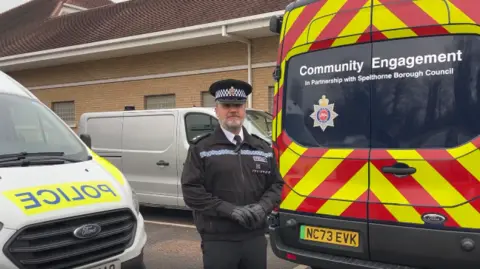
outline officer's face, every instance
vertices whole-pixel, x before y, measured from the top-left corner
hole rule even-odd
[[[224,128],[229,129],[239,129],[242,125],[245,117],[246,111],[245,104],[227,104],[217,103],[216,108],[216,113],[218,118],[220,122]]]

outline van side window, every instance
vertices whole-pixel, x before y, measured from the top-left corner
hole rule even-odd
[[[214,117],[210,115],[202,113],[188,113],[185,117],[185,123],[186,133],[188,141],[190,141],[197,136],[201,135],[208,132],[213,132],[218,125],[218,120]]]

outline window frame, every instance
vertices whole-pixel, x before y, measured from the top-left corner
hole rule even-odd
[[[202,91],[200,92],[201,106],[204,107],[215,107],[215,98],[207,91]],[[204,93],[205,94],[211,97],[212,99],[213,97],[213,106],[205,106],[204,100],[203,97]]]
[[[62,101],[55,101],[51,102],[51,106],[50,107],[53,112],[63,121],[71,128],[76,128],[77,126],[76,111],[76,107],[75,100],[64,100]],[[55,105],[57,104],[72,104],[73,106],[73,121],[74,122],[70,123],[63,119],[61,115],[55,110]]]
[[[177,107],[176,101],[176,97],[177,97],[175,93],[168,93],[166,94],[159,94],[145,95],[144,98],[144,109],[146,110],[163,109],[172,109]],[[169,96],[173,97],[174,103],[173,107],[169,108],[148,108],[147,106],[148,98],[157,97],[171,97]]]

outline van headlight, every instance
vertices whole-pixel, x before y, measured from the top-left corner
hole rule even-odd
[[[140,211],[139,210],[140,206],[139,208],[139,204],[138,199],[136,193],[132,188],[132,199],[134,206],[135,210],[137,214],[138,215]]]

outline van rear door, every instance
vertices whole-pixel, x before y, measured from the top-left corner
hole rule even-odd
[[[372,82],[372,122],[370,180],[369,227],[371,256],[373,260],[397,264],[403,264],[424,268],[450,269],[455,268],[477,268],[480,263],[480,249],[471,245],[480,243],[480,145],[480,37],[476,35],[446,35],[393,40],[373,43],[373,57],[372,66],[374,75],[389,76]]]
[[[283,91],[284,97],[282,124],[283,131],[277,141],[281,148],[286,148],[280,155],[280,171],[286,183],[280,208],[280,224],[291,228],[281,229],[280,235],[285,243],[292,247],[317,252],[352,256],[368,260],[367,200],[369,180],[368,175],[368,159],[370,139],[370,84],[368,80],[361,83],[356,81],[359,76],[368,77],[371,71],[360,63],[370,63],[371,47],[368,43],[325,50],[312,51],[295,56],[288,60],[285,71],[287,75]]]

